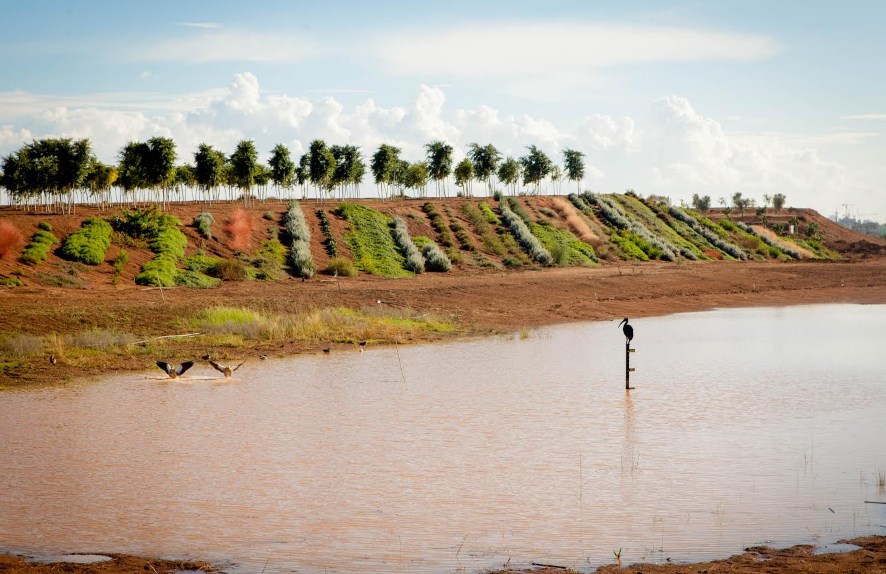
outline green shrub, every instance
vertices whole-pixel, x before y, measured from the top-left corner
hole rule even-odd
[[[38,229],[49,232],[52,232],[52,225],[48,222],[42,221],[38,223]]]
[[[551,253],[554,264],[566,266],[571,265],[590,265],[598,260],[592,247],[577,238],[571,232],[557,228],[547,222],[540,224],[532,224],[530,228],[532,232]]]
[[[41,226],[44,222],[40,223],[38,231],[34,233],[30,241],[21,254],[20,259],[23,263],[30,265],[35,265],[45,261],[53,244],[58,243],[57,237],[51,233],[51,227],[47,222],[46,226],[50,227],[49,231]]]
[[[176,265],[176,261],[172,256],[165,254],[160,254],[143,265],[140,272],[135,278],[135,283],[141,285],[152,286],[171,287],[175,285],[178,272]]]
[[[88,218],[82,224],[80,229],[68,237],[63,244],[61,250],[62,255],[70,260],[82,262],[91,265],[97,265],[103,262],[105,254],[111,243],[112,226],[105,221],[97,218]]]
[[[168,227],[160,229],[156,236],[150,241],[149,246],[150,250],[158,254],[165,254],[177,259],[183,256],[187,242],[186,236],[176,227]]]
[[[520,217],[527,225],[531,225],[533,221],[531,217],[524,207],[522,203],[515,197],[507,198],[506,202],[511,211]]]
[[[222,259],[215,257],[202,254],[198,254],[193,256],[187,257],[182,260],[183,265],[187,270],[206,274],[210,274],[215,267]]]
[[[209,276],[203,273],[186,269],[179,269],[175,277],[175,284],[179,286],[199,288],[209,288],[216,287],[221,283],[220,279]]]
[[[263,219],[270,221],[275,221],[276,217],[274,213],[270,211],[267,211],[262,215]]]
[[[348,277],[353,277],[357,275],[358,271],[353,262],[345,257],[337,256],[330,259],[325,271],[327,274]]]
[[[181,221],[175,216],[158,212],[156,207],[152,206],[146,209],[122,210],[120,215],[111,218],[111,224],[114,230],[121,232],[132,237],[153,239],[165,228],[176,228],[181,225]]]
[[[215,222],[214,218],[209,212],[202,212],[193,219],[192,225],[198,229],[201,236],[208,240],[212,239],[211,227]]]
[[[392,277],[400,277],[412,275],[405,268],[406,261],[395,242],[390,227],[390,220],[386,215],[367,207],[351,203],[343,203],[335,211],[350,224],[344,239],[350,248],[357,268],[371,274]]]
[[[645,252],[641,249],[630,239],[629,234],[623,235],[619,232],[611,234],[610,241],[618,247],[622,251],[624,259],[633,260],[647,261],[650,259]]]
[[[487,203],[481,202],[479,205],[479,209],[488,223],[492,225],[499,225],[500,221],[498,217]]]
[[[122,274],[123,270],[128,262],[128,252],[122,248],[112,262],[113,267],[115,272],[115,276],[118,276]]]
[[[15,287],[24,285],[20,279],[14,277],[12,278],[8,278],[0,279],[0,286],[8,286]]]
[[[338,253],[337,243],[334,236],[333,236],[329,220],[324,210],[320,209],[316,213],[320,224],[321,230],[325,238],[323,243],[329,257],[336,257]]]
[[[247,268],[243,263],[238,260],[221,259],[214,265],[209,274],[224,281],[242,281],[248,278]]]
[[[432,226],[439,235],[439,244],[445,247],[452,247],[454,244],[452,235],[443,217],[431,202],[426,202],[422,208],[428,217]]]
[[[261,247],[252,258],[250,262],[255,271],[255,278],[259,280],[277,280],[282,278],[286,257],[286,247],[276,239],[272,239],[263,243]]]
[[[523,262],[518,258],[509,255],[504,258],[502,262],[506,267],[513,268],[519,267],[523,265]]]

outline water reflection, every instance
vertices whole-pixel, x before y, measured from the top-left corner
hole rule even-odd
[[[303,357],[243,366],[232,383],[208,379],[218,373],[195,366],[189,383],[159,381],[145,374],[117,378],[101,383],[0,395],[0,547],[24,552],[117,551],[235,561],[240,571],[441,572],[539,561],[582,568],[611,561],[619,548],[624,561],[718,557],[768,539],[782,545],[879,531],[884,509],[862,504],[864,499],[884,500],[876,485],[876,469],[886,467],[884,448],[886,391],[877,354],[886,342],[886,306],[821,306],[718,311],[635,321],[633,392],[623,392],[623,337],[613,322],[540,329],[529,337]]]

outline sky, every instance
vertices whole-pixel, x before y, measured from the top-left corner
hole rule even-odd
[[[471,143],[493,144],[506,156],[519,157],[535,144],[560,164],[564,148],[585,152],[587,165],[583,188],[605,193],[632,190],[688,202],[694,193],[711,196],[714,205],[738,192],[762,203],[764,194],[785,193],[789,205],[886,221],[886,76],[882,72],[882,55],[886,53],[886,1],[626,1],[548,0],[544,2],[484,1],[418,2],[194,1],[0,0],[4,23],[0,49],[0,157],[35,139],[50,137],[90,138],[99,160],[112,164],[124,143],[161,136],[174,138],[181,162],[192,162],[198,144],[206,142],[230,154],[239,140],[254,140],[265,161],[276,143],[286,144],[297,159],[314,139],[361,146],[366,158],[383,142],[401,147],[404,160],[422,161],[426,142],[445,139],[460,158]]]

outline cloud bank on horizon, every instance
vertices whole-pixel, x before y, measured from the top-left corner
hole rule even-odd
[[[854,98],[811,93],[795,99],[787,90],[817,82],[826,65],[813,74],[800,65],[824,48],[806,45],[807,37],[727,18],[729,14],[707,14],[718,25],[701,24],[677,10],[638,19],[573,17],[563,13],[542,17],[518,14],[506,20],[445,20],[431,26],[374,15],[368,25],[342,24],[354,33],[331,36],[324,28],[259,26],[253,20],[235,18],[232,5],[225,3],[211,21],[191,12],[129,33],[144,41],[121,43],[113,53],[106,49],[116,39],[84,40],[73,50],[72,78],[83,65],[104,66],[112,73],[74,87],[64,76],[32,78],[10,63],[0,64],[0,157],[36,137],[89,137],[100,160],[112,163],[125,143],[164,135],[178,143],[179,161],[191,161],[199,143],[207,142],[229,153],[240,139],[253,139],[266,158],[274,144],[283,143],[299,156],[316,137],[332,144],[357,144],[368,157],[381,142],[397,145],[409,161],[422,160],[426,143],[441,138],[463,153],[471,142],[494,144],[504,155],[521,156],[527,145],[537,145],[559,162],[563,148],[583,150],[588,164],[585,188],[616,193],[628,188],[687,201],[693,193],[727,198],[737,191],[760,200],[764,194],[786,193],[789,204],[810,206],[831,214],[839,206],[858,205],[868,214],[886,219],[886,194],[879,192],[886,170],[882,161],[884,108],[871,107],[881,86],[857,86]],[[47,42],[43,52],[61,59],[66,47]],[[794,77],[779,75],[784,65],[802,71]],[[23,40],[14,36],[0,43],[21,47]],[[365,192],[375,192],[367,177]],[[810,22],[808,34],[820,31]]]

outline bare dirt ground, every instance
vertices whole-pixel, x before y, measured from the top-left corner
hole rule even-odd
[[[626,566],[611,565],[601,566],[596,570],[597,574],[716,574],[720,573],[741,574],[886,574],[886,536],[869,536],[846,541],[861,547],[861,549],[842,553],[815,554],[812,546],[804,545],[783,549],[764,547],[748,548],[744,553],[721,560],[687,564],[674,563],[662,564],[637,564]],[[52,574],[56,573],[89,574],[171,573],[181,571],[200,571],[210,573],[221,571],[206,562],[179,562],[112,554],[113,561],[87,565],[66,563],[34,564],[21,557],[0,554],[0,574]],[[529,570],[504,570],[490,574],[573,574],[574,571],[556,567],[542,567]]]

